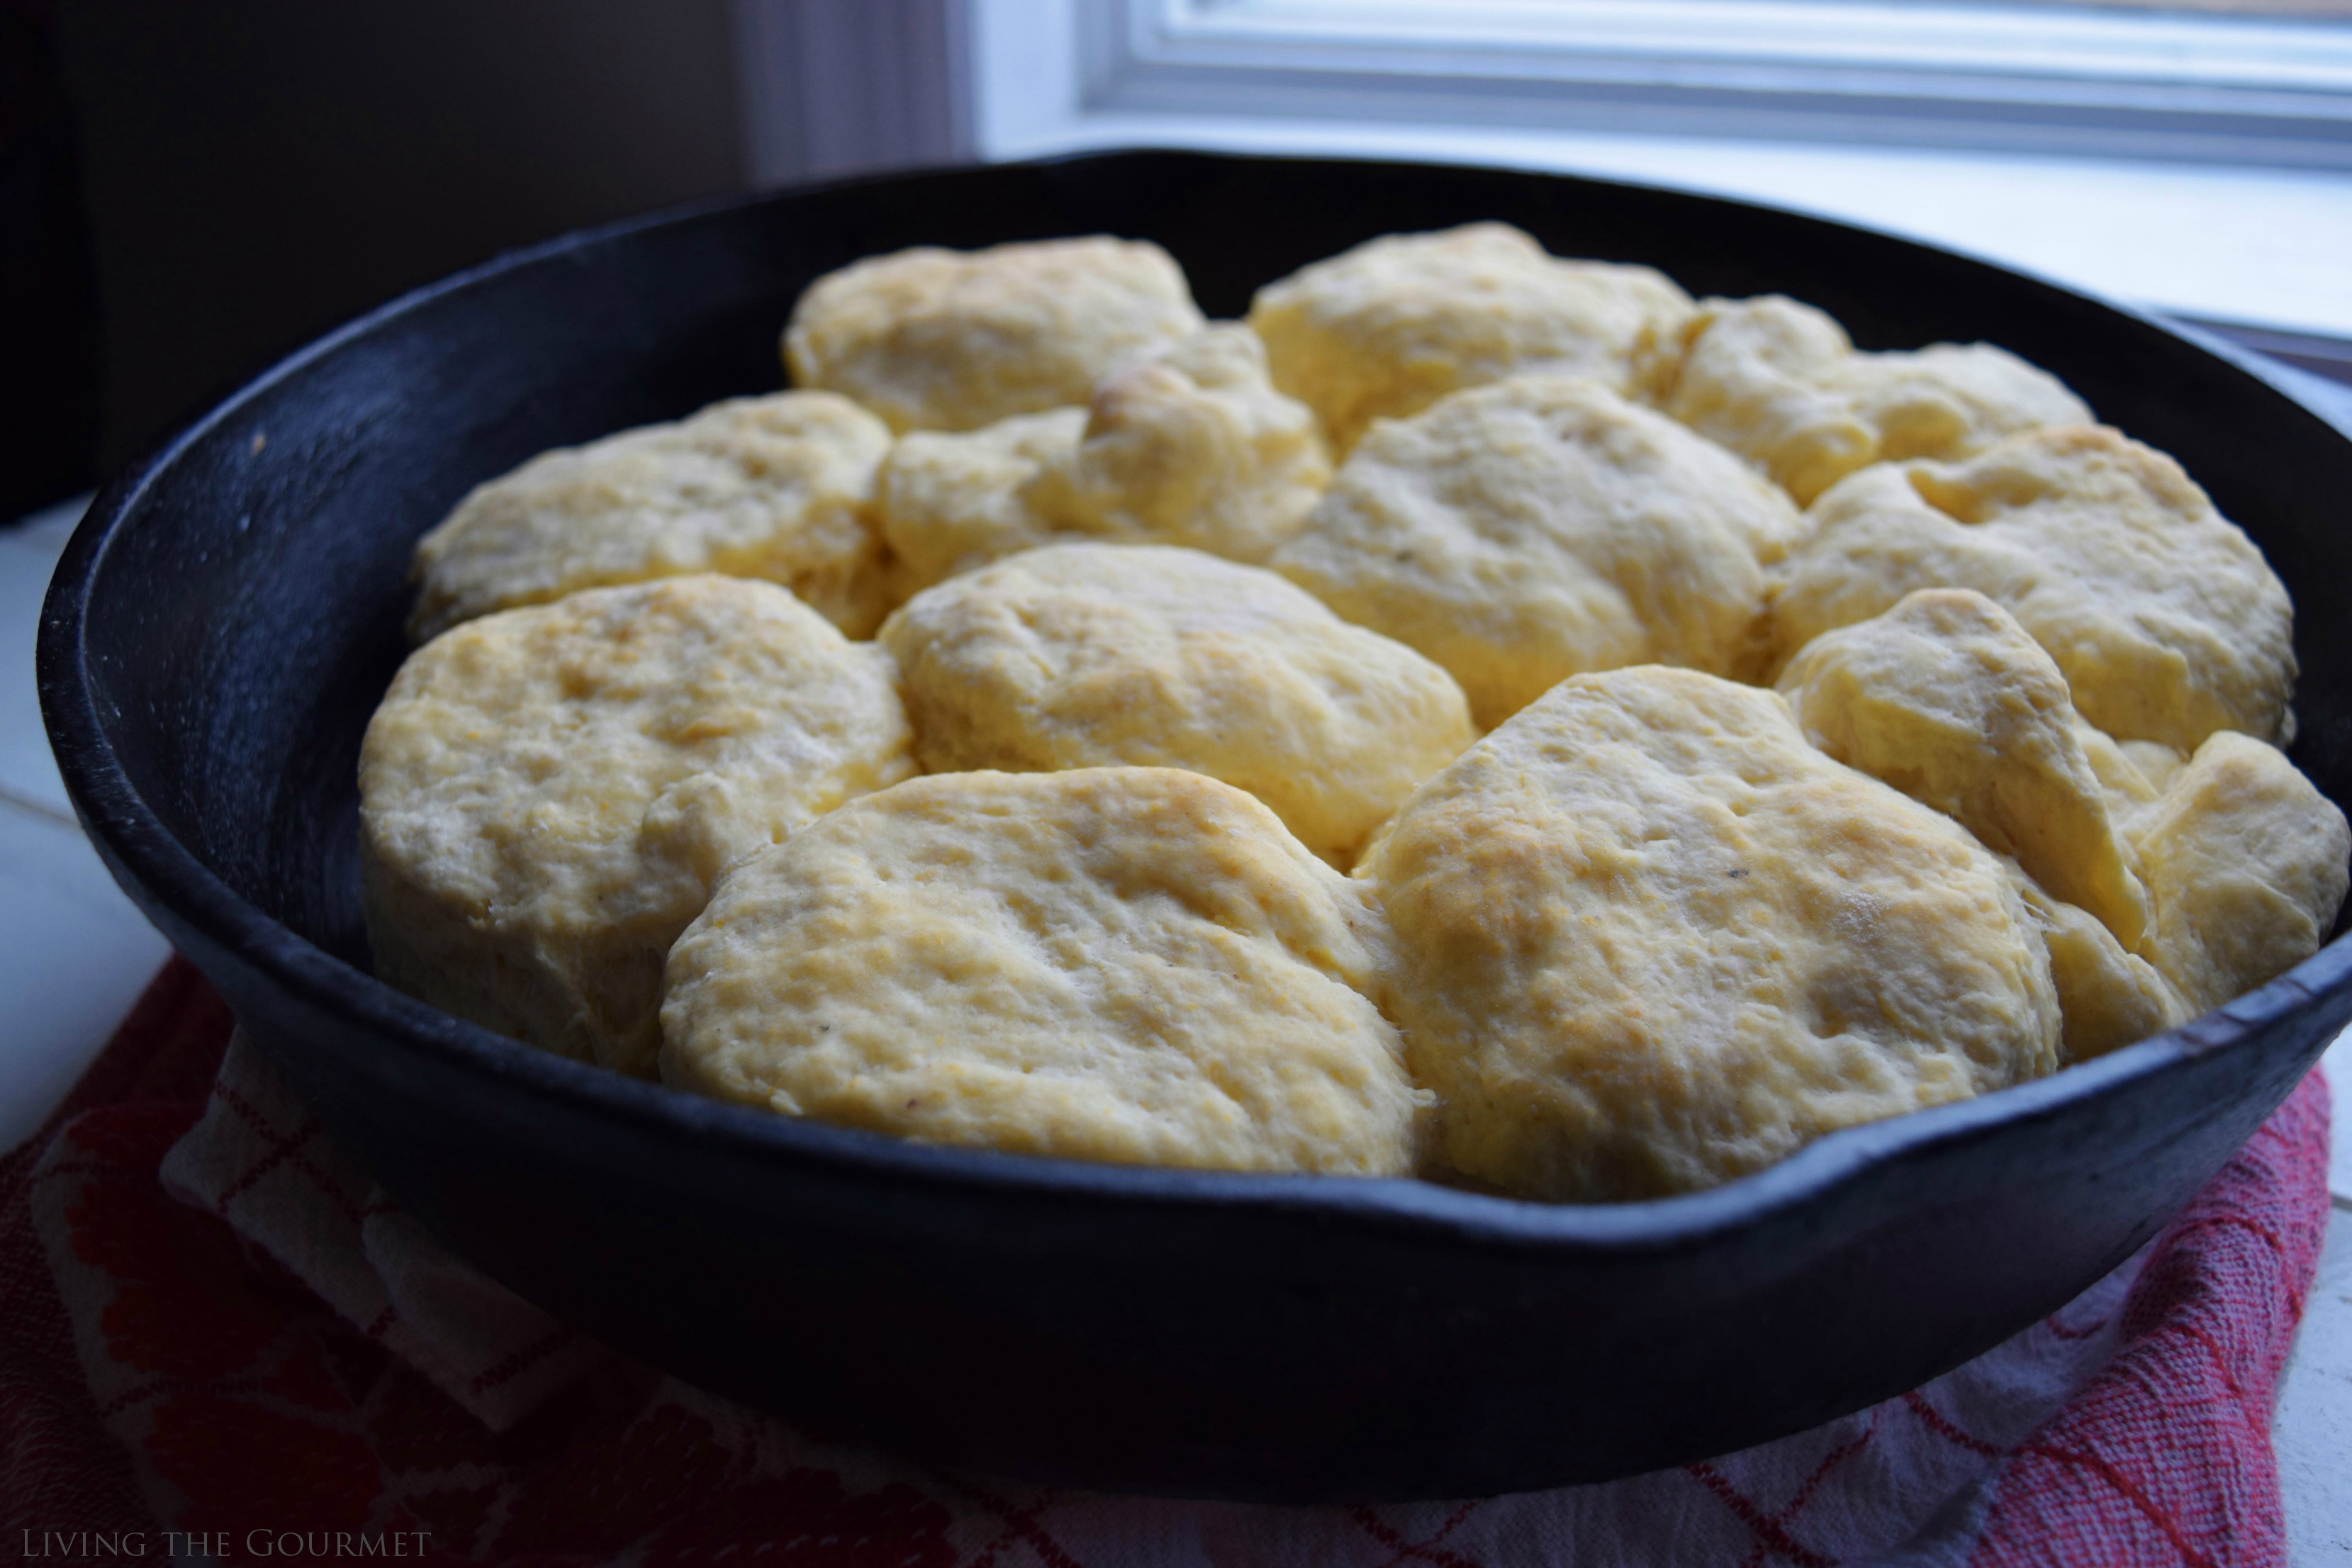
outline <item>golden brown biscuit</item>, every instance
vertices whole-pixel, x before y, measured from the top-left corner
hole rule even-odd
[[[2005,610],[1973,591],[1936,589],[1910,594],[1884,615],[1825,634],[1804,646],[1778,682],[1807,737],[1828,754],[1957,819],[1994,852],[2013,858],[2042,889],[2096,916],[2126,950],[2140,943],[2149,910],[2132,854],[2111,820],[2100,778],[2084,752],[2066,682],[2051,658]]]
[[[1845,475],[1874,462],[1916,458],[1951,459],[1971,456],[2006,435],[2043,426],[2087,424],[2092,412],[2054,377],[1994,346],[1938,344],[1916,351],[1858,353],[1837,321],[1817,310],[1780,296],[1702,301],[1684,329],[1680,360],[1664,357],[1654,373],[1653,393],[1668,413],[1756,464],[1805,504]]]
[[[828,394],[787,393],[718,403],[683,421],[627,431],[577,447],[550,451],[476,489],[417,545],[411,576],[421,588],[409,629],[419,642],[474,616],[552,600],[583,589],[709,571],[781,583],[850,636],[868,636],[890,604],[882,547],[870,513],[876,472],[891,442],[885,426],[846,400]]]
[[[1263,347],[1244,327],[1218,326],[1120,365],[1097,384],[1089,409],[1024,416],[962,435],[919,434],[904,437],[883,471],[882,524],[909,588],[929,585],[954,574],[1042,543],[1072,538],[1184,545],[1236,560],[1258,562],[1301,524],[1329,479],[1329,465],[1311,412],[1274,390],[1265,374]]]
[[[794,384],[844,393],[878,414],[894,430],[975,428],[1013,416],[1086,402],[1096,379],[1123,358],[1196,331],[1204,324],[1178,264],[1156,245],[1097,237],[1003,244],[968,253],[923,247],[862,260],[816,279],[797,301],[782,340],[786,364]]]
[[[565,1056],[648,1073],[658,1044],[656,1007],[663,959],[724,865],[857,795],[912,773],[908,731],[886,654],[848,641],[814,612],[770,583],[688,575],[574,595],[554,605],[493,614],[447,632],[409,657],[369,726],[360,759],[362,890],[379,977],[483,1026]]]
[[[1815,531],[1780,568],[1772,609],[1772,641],[1784,658],[1822,632],[1875,616],[1921,587],[1969,587],[2002,605],[2053,658],[2083,717],[2112,737],[2192,749],[2214,730],[2233,729],[2267,740],[2283,732],[2295,672],[2290,605],[2284,590],[2254,547],[2168,457],[2102,427],[2029,431],[1963,463],[1880,464],[1841,481],[1809,510]]]
[[[922,778],[862,799],[731,869],[671,954],[662,1010],[664,1080],[718,1098],[853,1127],[1023,1153],[1178,1166],[1395,1175],[1411,1169],[1421,1097],[1405,1076],[1396,1033],[1367,996],[1387,958],[1384,923],[1370,894],[1318,862],[1253,798],[1224,784],[1180,770],[1118,768],[1022,775],[982,772]]]
[[[1393,925],[1401,961],[1390,1013],[1404,1029],[1415,1079],[1439,1093],[1444,1160],[1458,1172],[1526,1195],[1569,1200],[1621,1200],[1701,1188],[1767,1166],[1826,1131],[2028,1079],[2055,1066],[2062,1028],[2047,954],[2003,865],[1948,819],[1812,749],[1778,695],[1691,671],[1647,667],[1570,678],[1423,785],[1368,851],[1356,874],[1378,889]]]
[[[2209,737],[2153,804],[2128,826],[2151,896],[2155,922],[2143,953],[2185,996],[2193,1013],[2210,1010],[2279,975],[2309,956],[2326,940],[2346,894],[2352,835],[2342,814],[2276,749],[2228,731]]]
[[[986,768],[1024,773],[1122,764],[1190,768],[1248,791],[1270,806],[1311,850],[1343,865],[1421,780],[1449,762],[1475,738],[1464,696],[1444,671],[1397,642],[1343,622],[1314,598],[1270,573],[1187,550],[1145,545],[1066,544],[1032,551],[920,593],[886,623],[880,638],[898,661],[922,767],[932,773]]]
[[[1525,373],[1568,374],[1597,379],[1621,393],[1633,387],[1636,360],[1654,339],[1675,337],[1693,307],[1687,294],[1650,268],[1552,258],[1531,237],[1505,224],[1480,223],[1435,233],[1381,237],[1259,289],[1247,320],[1267,346],[1276,385],[1316,409],[1336,454],[1346,455],[1377,417],[1408,417],[1451,392]]]
[[[1495,725],[1570,673],[1664,661],[1732,675],[1749,665],[1765,590],[1762,564],[1780,557],[1801,529],[1801,519],[1782,495],[1717,447],[1594,383],[1561,376],[1526,376],[1453,395],[1410,419],[1380,424],[1349,456],[1307,523],[1268,562],[1347,617],[1414,647],[1454,674],[1481,724]]]

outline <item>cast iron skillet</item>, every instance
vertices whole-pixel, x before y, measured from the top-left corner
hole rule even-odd
[[[45,613],[38,663],[47,722],[75,804],[115,877],[214,983],[333,1135],[449,1244],[526,1296],[625,1351],[714,1390],[942,1462],[1098,1488],[1297,1501],[1485,1494],[1628,1474],[1736,1448],[1855,1409],[1939,1373],[2052,1310],[2132,1252],[2253,1131],[2352,1013],[2352,945],[2340,941],[2289,975],[2185,1028],[2032,1085],[1829,1137],[1771,1171],[1699,1195],[1612,1207],[1543,1206],[1398,1181],[1172,1173],[920,1147],[679,1096],[520,1047],[373,982],[356,904],[354,757],[365,721],[400,659],[410,544],[471,485],[539,451],[779,384],[775,335],[799,289],[824,270],[892,247],[1115,231],[1168,246],[1213,316],[1240,314],[1256,285],[1374,235],[1498,217],[1564,254],[1652,262],[1699,294],[1784,290],[1832,310],[1867,347],[1987,339],[2057,372],[2121,428],[2176,454],[2264,550],[2298,600],[2300,763],[2338,803],[2351,797],[2352,624],[2340,588],[2352,575],[2352,443],[2226,350],[2051,285],[1895,238],[1727,201],[1518,172],[1149,153],[875,179],[712,206],[561,239],[411,295],[301,351],[189,424],[104,491],[62,561]]]

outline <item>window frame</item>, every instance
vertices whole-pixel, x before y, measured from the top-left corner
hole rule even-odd
[[[2295,19],[1963,4],[1874,5],[1863,0],[1085,0],[1076,6],[1080,110],[1090,113],[1202,111],[1245,117],[1402,121],[1551,131],[1969,150],[2315,170],[2352,170],[2352,27]]]
[[[1452,118],[1439,99],[1413,118],[1343,110],[1292,92],[1264,93],[1269,82],[1245,68],[1189,81],[1160,74],[1144,92],[1134,54],[1111,28],[1139,0],[951,0],[963,7],[972,155],[994,161],[1134,145],[1476,163],[1599,175],[1762,202],[1896,232],[2156,308],[2206,320],[2352,338],[2352,171],[2339,168],[1911,144],[1885,131],[1843,140],[1578,126]]]

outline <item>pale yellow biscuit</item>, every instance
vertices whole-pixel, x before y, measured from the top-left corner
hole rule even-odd
[[[2013,864],[2015,888],[2025,909],[2039,929],[2050,957],[2053,982],[2062,1011],[2064,1054],[2068,1061],[2085,1061],[2183,1023],[2194,1014],[2177,988],[2140,954],[2126,951],[2111,931],[2089,911],[2050,896]]]
[[[1637,361],[1656,340],[1675,338],[1693,308],[1687,294],[1652,268],[1553,258],[1528,234],[1500,223],[1479,223],[1441,232],[1376,238],[1259,289],[1248,322],[1267,343],[1276,385],[1316,409],[1337,454],[1349,452],[1376,417],[1408,417],[1451,392],[1524,373],[1571,374],[1596,379],[1622,393],[1633,387]]]
[[[1185,545],[1236,560],[1257,562],[1301,525],[1329,479],[1329,465],[1312,413],[1270,385],[1261,344],[1244,327],[1217,326],[1119,366],[1097,384],[1089,408],[1024,416],[961,435],[918,434],[904,437],[883,471],[881,519],[908,588],[925,586],[975,565],[1055,540],[1077,538]]]
[[[1648,662],[1674,663],[1727,674],[1746,673],[1765,598],[1764,564],[1780,557],[1801,531],[1801,518],[1780,493],[1709,442],[1594,383],[1569,377],[1526,376],[1453,395],[1412,418],[1380,424],[1346,460],[1307,523],[1268,562],[1347,617],[1411,645],[1454,674],[1481,724],[1494,725],[1570,673]]]
[[[2139,741],[2114,742],[2098,732],[2115,747],[2138,773],[2146,788],[2158,795],[2170,786],[2189,760],[2189,755],[2181,750],[2158,742]],[[2286,726],[2292,729],[2292,715],[2290,711]]]
[[[2042,929],[2063,1010],[2068,1058],[2082,1060],[2171,1026],[2272,977],[2316,950],[2344,894],[2347,839],[2342,817],[2275,749],[2232,731],[2217,731],[2189,763],[2157,742],[2116,743],[2075,714],[2055,665],[2009,616],[1982,596],[1961,589],[1915,592],[1885,615],[1814,638],[1788,667],[1780,685],[1809,738],[1829,753],[1952,816],[2019,868],[2020,891]],[[2151,858],[2142,879],[2141,845]]]
[[[843,393],[875,411],[896,430],[976,428],[1010,416],[1086,402],[1097,377],[1125,357],[1198,331],[1204,324],[1178,264],[1157,245],[1098,237],[1003,244],[970,253],[923,247],[862,260],[816,279],[796,303],[782,341],[786,364],[795,384]]]
[[[929,1142],[1124,1163],[1399,1175],[1412,1167],[1423,1097],[1406,1078],[1396,1032],[1368,997],[1387,961],[1385,925],[1373,898],[1308,855],[1265,808],[1240,791],[1186,771],[1118,768],[1023,775],[982,772],[922,778],[859,800],[733,868],[670,955],[662,1015],[665,1081],[728,1100]]]
[[[890,605],[884,552],[871,513],[876,471],[891,445],[887,428],[852,403],[829,394],[787,393],[718,403],[683,421],[623,432],[583,447],[550,451],[476,489],[417,545],[411,575],[420,587],[409,630],[420,642],[475,616],[552,600],[583,589],[705,571],[782,583],[850,636],[866,637]]]
[[[1276,391],[1268,377],[1265,348],[1246,327],[1223,324],[1121,367],[1097,384],[1082,439],[1065,465],[1049,465],[1030,488],[1030,506],[1058,531],[1129,542],[1184,545],[1235,560],[1259,562],[1300,526],[1331,477],[1328,458],[1313,413],[1301,403]]]
[[[1046,542],[1055,531],[1028,503],[1029,488],[1043,471],[1069,462],[1087,424],[1087,410],[1075,407],[1016,416],[971,432],[912,432],[899,438],[882,468],[878,487],[881,527],[898,567],[903,590],[910,592],[986,563]]]
[[[663,959],[723,866],[856,795],[911,774],[910,737],[886,654],[849,641],[784,590],[766,583],[707,575],[577,593],[555,605],[504,612],[466,623],[411,655],[370,724],[360,760],[362,889],[379,977],[439,1006],[538,1047],[635,1073],[650,1071],[658,1042],[656,1011]]]
[[[1779,695],[1691,671],[1649,667],[1570,678],[1425,784],[1373,845],[1356,872],[1381,894],[1401,955],[1391,1014],[1404,1029],[1415,1079],[1439,1094],[1444,1162],[1465,1174],[1528,1196],[1611,1201],[1696,1189],[1764,1167],[1832,1130],[1969,1096],[2048,1072],[2056,1064],[2062,1025],[2046,951],[2002,864],[1951,821],[1811,747]]]
[[[2239,734],[2222,731],[2209,738],[2129,827],[2152,898],[2155,919],[2144,955],[2183,993],[2193,1012],[2207,1011],[2269,981],[2312,955],[2326,939],[2345,897],[2352,837],[2344,816],[2278,750]]]
[[[1681,356],[1658,365],[1652,392],[1671,415],[1756,464],[1805,504],[1849,472],[1878,461],[1914,458],[1957,458],[1972,455],[2006,435],[2042,426],[2088,424],[2092,412],[2056,378],[1997,347],[1981,343],[1873,353],[1856,353],[1843,329],[1825,313],[1781,296],[1703,301],[1685,329]]]
[[[1310,849],[1342,865],[1420,781],[1455,757],[1475,738],[1464,696],[1446,672],[1401,644],[1342,621],[1308,595],[1270,573],[1188,550],[1146,545],[1066,544],[1032,551],[920,593],[885,624],[880,638],[898,662],[920,763],[930,773],[987,768],[1026,773],[1120,764],[1188,768],[1246,790],[1269,805]]]
[[[1778,682],[1807,737],[1828,754],[1955,818],[1997,853],[2011,857],[2051,896],[2090,910],[2127,950],[2140,943],[2149,910],[2133,856],[2108,814],[2106,792],[2083,748],[2066,682],[2051,658],[2005,610],[1974,591],[1936,589],[1911,594],[1883,615],[1816,637],[1798,653]]]
[[[2111,736],[2190,750],[2217,729],[2235,729],[2265,740],[2284,733],[2295,671],[2289,598],[2258,551],[2168,458],[2108,429],[2084,426],[2026,432],[1964,463],[1914,462],[1874,466],[1841,481],[1809,510],[1815,530],[1781,567],[1772,609],[1772,641],[1784,658],[1822,632],[1877,615],[1920,587],[1969,587],[2002,605],[2053,658],[2083,717]]]
[[[2074,740],[2101,784],[2111,820],[2119,823],[2160,795],[2163,784],[2186,763],[2186,756],[2174,748],[2149,742],[2119,742],[2083,719],[2077,710],[2074,721]]]

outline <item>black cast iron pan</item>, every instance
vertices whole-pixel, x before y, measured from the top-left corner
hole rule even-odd
[[[469,486],[540,451],[780,384],[775,336],[801,287],[825,269],[889,248],[1110,231],[1168,246],[1212,315],[1238,315],[1255,286],[1371,236],[1490,217],[1519,224],[1558,253],[1654,263],[1697,294],[1784,290],[1832,310],[1866,347],[1987,339],[2055,371],[2124,430],[2174,453],[2263,548],[2298,602],[2300,763],[2339,804],[2352,799],[2351,442],[2227,350],[2068,290],[1912,243],[1727,201],[1518,172],[1151,153],[875,179],[708,207],[562,239],[411,295],[291,357],[172,436],[103,493],[62,562],[44,616],[39,658],[44,710],[71,795],[114,875],[215,984],[335,1137],[449,1244],[531,1300],[632,1354],[718,1391],[942,1462],[1097,1488],[1294,1501],[1471,1495],[1618,1476],[1733,1449],[1850,1411],[1936,1375],[2056,1308],[2131,1252],[2253,1131],[2352,1013],[2352,945],[2339,942],[2284,978],[2185,1028],[2033,1085],[1832,1136],[1764,1173],[1699,1195],[1604,1208],[1529,1205],[1406,1182],[1175,1173],[926,1148],[694,1100],[528,1050],[373,982],[356,907],[354,758],[364,723],[400,660],[409,547]]]

